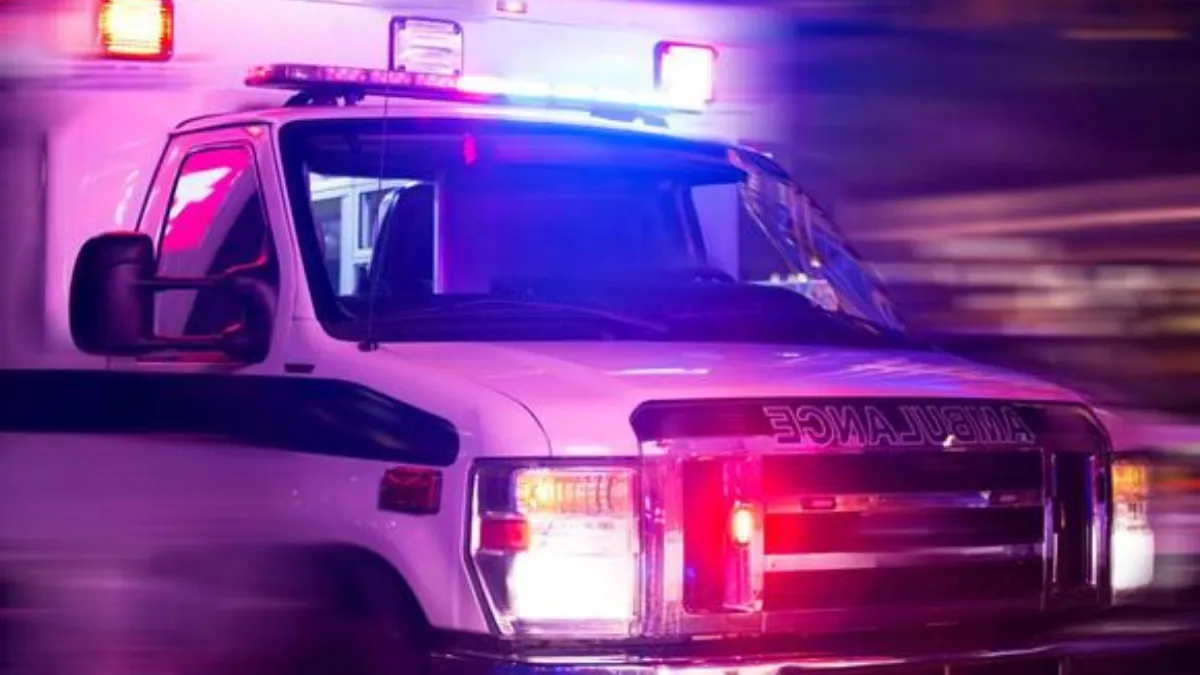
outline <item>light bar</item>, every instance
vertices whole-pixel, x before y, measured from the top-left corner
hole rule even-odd
[[[476,76],[453,76],[373,69],[294,64],[274,64],[253,68],[246,79],[246,86],[258,88],[272,88],[359,99],[370,96],[540,107],[630,114],[700,113],[706,107],[702,100],[660,92],[642,92]]]

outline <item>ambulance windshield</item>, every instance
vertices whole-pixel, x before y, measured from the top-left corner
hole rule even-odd
[[[764,157],[722,146],[638,132],[598,130],[530,122],[445,119],[298,122],[282,129],[282,149],[290,196],[319,317],[334,336],[362,340],[368,329],[377,340],[594,339],[729,340],[763,342],[830,342],[863,346],[916,346],[906,335],[878,283],[819,210],[802,198],[776,165]]]

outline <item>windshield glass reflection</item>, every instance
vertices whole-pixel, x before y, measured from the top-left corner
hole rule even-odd
[[[451,120],[296,122],[283,129],[283,149],[295,218],[307,247],[310,277],[323,323],[336,335],[358,340],[369,324],[375,339],[608,339],[797,341],[913,347],[876,279],[821,209],[807,199],[769,158],[747,151],[653,134],[569,128],[550,124]]]

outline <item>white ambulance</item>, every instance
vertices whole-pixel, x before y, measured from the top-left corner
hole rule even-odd
[[[39,263],[8,253],[12,265],[46,269],[44,350],[0,373],[0,568],[12,630],[0,650],[30,672],[117,673],[790,673],[813,669],[955,668],[1003,661],[1054,668],[1083,656],[1156,643],[1157,634],[1118,642],[1060,630],[1113,604],[1114,483],[1108,434],[1071,391],[934,352],[909,336],[871,275],[822,212],[770,158],[740,146],[677,132],[678,119],[703,127],[713,90],[710,46],[646,43],[640,80],[621,90],[601,80],[617,66],[595,64],[595,78],[567,79],[566,53],[601,46],[578,30],[529,66],[547,79],[499,77],[471,47],[498,22],[289,2],[229,3],[220,23],[205,11],[223,2],[102,1],[100,35],[110,51],[163,58],[172,33],[177,59],[193,19],[240,48],[304,24],[305,35],[288,62],[258,66],[218,91],[184,83],[104,101],[86,90],[47,136],[48,250]],[[181,119],[133,169],[100,150],[174,114]],[[362,59],[305,65],[300,53],[329,40],[363,49]],[[286,4],[329,13],[318,27],[276,12]],[[90,236],[85,217],[107,203],[112,232]],[[54,320],[69,318],[70,359],[59,352]],[[57,282],[59,255],[75,258],[69,285]],[[192,106],[211,114],[182,120]]]

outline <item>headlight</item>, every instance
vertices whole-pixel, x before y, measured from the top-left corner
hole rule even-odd
[[[1145,461],[1122,459],[1114,462],[1112,469],[1113,524],[1112,557],[1112,583],[1114,592],[1120,595],[1148,587],[1153,581],[1155,550],[1153,533],[1149,524],[1148,511],[1150,495],[1150,465]]]
[[[469,557],[479,586],[502,634],[621,637],[632,634],[637,626],[639,604],[639,533],[637,472],[631,466],[527,465],[488,461],[476,468],[474,486]]]

